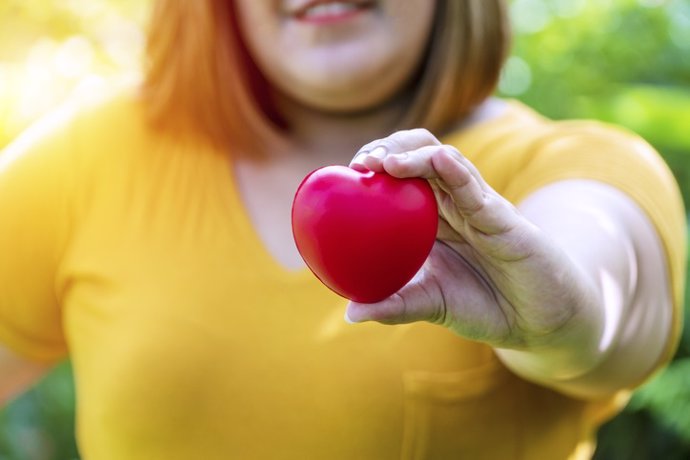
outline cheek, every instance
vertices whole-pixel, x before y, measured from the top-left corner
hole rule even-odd
[[[411,1],[401,1],[395,2],[390,14],[391,20],[391,27],[395,36],[399,38],[399,41],[412,49],[424,48],[432,29],[436,7],[436,2],[433,0],[413,0]]]
[[[396,2],[396,7],[390,14],[390,19],[386,41],[388,51],[392,60],[391,64],[403,69],[405,73],[409,74],[419,65],[422,59],[431,35],[434,20],[435,2],[431,0],[425,1],[414,0],[410,2]]]
[[[234,5],[234,10],[235,20],[239,34],[251,56],[266,56],[270,55],[278,39],[278,33],[279,15],[277,9],[271,6],[271,2],[251,0],[235,0]]]

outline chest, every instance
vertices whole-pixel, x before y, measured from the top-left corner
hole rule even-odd
[[[213,181],[167,188],[165,181],[130,199],[129,186],[92,196],[89,208],[82,214],[62,264],[59,286],[63,301],[64,325],[72,356],[78,393],[78,417],[85,454],[93,458],[195,458],[213,458],[219,452],[237,457],[271,458],[279,447],[291,459],[311,451],[318,458],[397,458],[407,442],[425,433],[419,421],[426,418],[439,390],[442,399],[448,386],[452,400],[463,399],[467,389],[482,394],[495,386],[487,377],[479,390],[456,375],[494,363],[490,349],[464,341],[437,326],[421,324],[393,328],[376,324],[348,325],[342,319],[345,301],[330,292],[307,270],[287,270],[268,252],[238,200]],[[425,400],[421,409],[414,403],[420,396]]]

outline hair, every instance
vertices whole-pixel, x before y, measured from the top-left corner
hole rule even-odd
[[[190,132],[222,145],[240,146],[239,151],[258,151],[256,139],[283,137],[289,132],[289,125],[274,111],[269,98],[268,85],[249,55],[241,39],[232,0],[158,0],[152,11],[147,49],[147,65],[143,91],[151,122],[173,132]],[[440,134],[461,120],[494,92],[509,47],[510,35],[505,0],[437,0],[433,30],[423,62],[411,85],[410,104],[405,118],[400,121],[400,128],[423,127]]]

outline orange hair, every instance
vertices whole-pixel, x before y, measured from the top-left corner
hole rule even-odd
[[[283,137],[289,128],[273,109],[268,98],[268,84],[252,62],[239,34],[232,0],[157,0],[152,13],[147,51],[148,65],[143,89],[150,115],[154,123],[174,132],[193,132],[223,146],[240,146],[240,152],[260,149],[257,139]],[[509,44],[509,31],[506,8],[503,0],[437,0],[435,23],[425,59],[412,85],[412,97],[407,116],[401,122],[400,128],[423,127],[439,134],[459,121],[494,91]]]

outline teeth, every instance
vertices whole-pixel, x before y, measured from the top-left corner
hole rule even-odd
[[[333,3],[318,4],[307,9],[304,13],[304,17],[308,18],[322,16],[334,16],[350,12],[358,9],[357,5],[350,3],[333,2]]]

